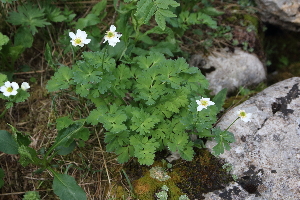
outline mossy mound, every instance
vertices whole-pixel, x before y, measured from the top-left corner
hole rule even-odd
[[[131,179],[134,193],[135,193],[137,199],[146,200],[155,199],[155,194],[159,192],[164,184],[169,188],[168,193],[168,199],[173,200],[178,200],[180,196],[186,194],[191,199],[204,199],[203,194],[216,190],[224,188],[230,182],[234,180],[227,170],[223,168],[224,162],[221,160],[215,157],[206,149],[196,149],[193,161],[187,161],[180,159],[172,163],[172,167],[168,169],[162,164],[164,162],[156,161],[153,166],[148,167],[146,166],[141,166],[133,162],[125,167],[130,178],[134,177],[136,179]],[[164,167],[171,178],[165,181],[160,181],[151,177],[149,170],[155,166],[159,166]],[[139,173],[140,178],[135,177]],[[135,170],[137,173],[133,173]]]

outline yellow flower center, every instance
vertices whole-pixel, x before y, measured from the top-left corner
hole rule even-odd
[[[80,38],[77,38],[73,41],[77,44],[81,44],[81,42],[82,42]]]
[[[7,90],[7,91],[11,93],[13,90],[13,88],[12,87],[8,87]]]
[[[108,38],[112,38],[116,36],[115,35],[113,32],[109,31],[108,30],[106,35]]]
[[[201,102],[201,105],[207,107],[208,105],[208,101],[204,100],[199,101]]]
[[[240,113],[240,117],[242,117],[242,118],[246,117],[246,112],[245,111],[241,111]]]

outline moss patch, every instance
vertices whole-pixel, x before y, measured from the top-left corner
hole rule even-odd
[[[204,199],[203,194],[216,190],[225,188],[226,185],[233,180],[232,176],[221,166],[225,165],[223,161],[215,157],[206,149],[195,149],[196,154],[193,161],[187,161],[180,159],[172,163],[173,167],[169,169],[165,168],[168,174],[171,178],[166,181],[160,181],[153,178],[150,175],[149,169],[154,166],[163,166],[161,162],[155,162],[153,166],[149,167],[136,164],[126,165],[127,173],[131,179],[136,198],[141,199],[155,199],[155,193],[158,193],[163,185],[165,185],[169,188],[168,195],[170,200],[177,200],[182,195],[186,194],[191,199]],[[140,173],[140,178],[135,177]],[[133,174],[134,170],[138,173]],[[141,175],[140,172],[144,172]],[[133,176],[136,179],[132,179]]]
[[[178,172],[180,176],[180,181],[177,186],[182,189],[183,192],[187,194],[190,199],[204,199],[203,194],[216,190],[225,188],[226,184],[234,180],[233,179],[232,176],[224,169],[222,167],[224,163],[223,161],[213,156],[207,149],[202,149],[197,151],[193,161],[189,162],[183,162],[176,166],[174,170]]]

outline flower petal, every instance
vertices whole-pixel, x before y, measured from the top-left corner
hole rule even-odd
[[[21,89],[23,89],[25,91],[30,88],[29,84],[27,82],[23,82],[21,85]]]
[[[69,36],[70,36],[72,40],[76,38],[76,36],[73,32],[69,32]]]
[[[15,82],[13,82],[12,81],[11,86],[13,89],[14,90],[15,90],[19,89],[19,85]]]
[[[11,83],[8,81],[4,83],[6,87],[11,87]]]
[[[92,39],[85,39],[84,43],[87,44],[89,44],[91,40]]]
[[[110,26],[110,31],[115,32],[116,31],[116,27],[113,25]]]

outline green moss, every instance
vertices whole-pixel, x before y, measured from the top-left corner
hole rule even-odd
[[[128,199],[129,196],[130,198],[130,196],[126,190],[125,189],[125,188],[119,185],[117,186],[113,188],[111,188],[113,189],[109,192],[114,195],[115,199]]]
[[[233,16],[226,17],[225,20],[226,21],[232,23],[236,22],[238,19],[237,17],[233,15]]]
[[[150,176],[150,172],[146,172],[144,176],[137,180],[133,182],[134,192],[137,196],[138,199],[154,199],[155,193],[156,193],[160,190],[163,185],[165,185],[169,188],[168,195],[170,200],[178,200],[179,197],[183,194],[180,188],[178,188],[176,184],[180,179],[176,172],[169,172],[168,174],[171,178],[166,181],[160,181],[151,177]]]
[[[206,149],[195,149],[196,154],[193,161],[187,161],[180,159],[171,163],[174,165],[171,169],[167,169],[165,165],[160,161],[156,161],[153,166],[149,167],[139,165],[134,162],[125,166],[126,172],[129,177],[134,177],[136,178],[132,182],[134,193],[137,199],[150,200],[155,199],[155,194],[161,191],[162,186],[165,185],[169,188],[168,193],[168,200],[178,200],[180,196],[186,194],[191,199],[203,199],[203,194],[212,191],[220,189],[225,185],[233,180],[233,179],[229,172],[222,168],[224,163],[219,159],[215,157]],[[150,176],[150,168],[156,166],[165,167],[167,173],[171,178],[165,181],[160,181]],[[135,177],[138,174],[139,174],[139,177]]]
[[[197,151],[197,155],[195,155],[194,160],[190,162],[182,162],[175,167],[174,169],[180,177],[180,182],[177,183],[178,187],[181,188],[182,192],[186,193],[190,199],[203,199],[202,195],[209,192],[220,189],[225,185],[233,180],[230,174],[226,170],[222,168],[223,163],[219,162],[221,161],[215,157],[207,150],[203,149]]]
[[[259,28],[259,20],[256,16],[248,14],[244,14],[243,17],[245,21],[245,22],[249,23],[246,25],[253,25],[256,29],[257,31]]]

